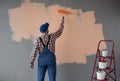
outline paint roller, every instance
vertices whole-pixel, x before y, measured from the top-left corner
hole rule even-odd
[[[72,13],[70,11],[64,10],[58,10],[58,13],[65,15],[70,15]]]
[[[59,14],[66,15],[73,15],[71,14],[78,15],[79,13],[78,12],[76,13],[65,10],[59,9],[58,12]],[[82,10],[80,13],[80,15],[82,14]],[[81,21],[81,16],[80,18]]]

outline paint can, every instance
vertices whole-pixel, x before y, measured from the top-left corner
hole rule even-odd
[[[107,62],[98,62],[99,68],[102,69],[106,69],[107,67]]]
[[[103,58],[104,57],[108,57],[108,51],[107,50],[103,50],[102,53]]]
[[[105,80],[105,75],[106,75],[105,71],[98,71],[96,72],[97,76],[97,79],[100,80]]]

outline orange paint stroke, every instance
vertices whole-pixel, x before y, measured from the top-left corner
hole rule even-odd
[[[68,15],[72,13],[71,12],[64,10],[58,10],[58,13],[64,14]]]

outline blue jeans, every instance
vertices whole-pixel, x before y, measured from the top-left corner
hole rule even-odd
[[[44,77],[45,77],[46,70],[48,70],[49,81],[56,81],[56,63],[52,63],[54,64],[42,65],[38,65],[38,71],[37,75],[38,77],[38,81],[44,81]]]

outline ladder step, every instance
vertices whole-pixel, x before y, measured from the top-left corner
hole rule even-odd
[[[110,68],[111,67],[103,68],[103,69],[98,67],[97,65],[96,69],[101,70],[109,70]]]
[[[114,57],[108,56],[107,57],[99,56],[105,58],[114,59]]]
[[[106,80],[100,80],[95,77],[95,78],[92,79],[99,81],[107,81],[107,78],[104,79]]]

